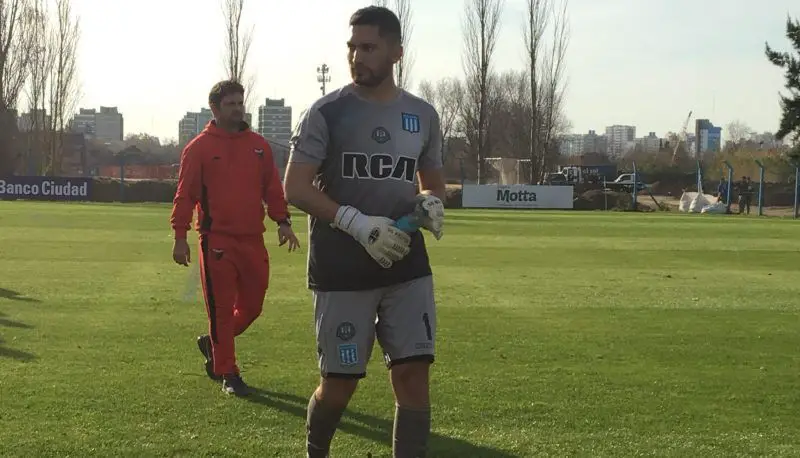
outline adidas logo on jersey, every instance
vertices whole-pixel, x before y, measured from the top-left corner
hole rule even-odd
[[[380,153],[371,154],[347,152],[342,154],[342,176],[345,178],[352,178],[382,180],[386,179],[401,180],[409,182],[414,182],[417,164],[416,159],[411,157],[399,156],[395,158],[391,155]]]

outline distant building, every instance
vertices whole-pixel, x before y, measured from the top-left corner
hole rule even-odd
[[[637,139],[636,142],[637,146],[639,146],[643,152],[650,154],[655,154],[659,152],[661,148],[661,140],[654,132],[650,132],[648,136]]]
[[[187,112],[183,118],[179,122],[179,129],[178,140],[180,145],[185,145],[200,133],[213,118],[213,112],[208,108],[201,108],[199,112]],[[252,125],[252,113],[246,113],[244,119],[247,124]]]
[[[96,115],[97,113],[95,109],[85,109],[81,108],[77,114],[72,118],[70,130],[74,133],[82,133],[87,138],[93,138],[95,134],[96,120]]]
[[[695,151],[696,146],[697,142],[696,135],[693,133],[687,133],[685,140],[685,145],[687,154],[691,154],[691,152]]]
[[[123,115],[119,112],[117,107],[102,107],[98,110],[94,109],[80,109],[70,122],[70,130],[74,133],[78,133],[83,134],[85,138],[101,141],[122,141],[124,137],[124,120]]]
[[[721,151],[722,136],[721,132],[723,128],[714,126],[708,119],[696,119],[695,134],[696,142],[694,151],[695,151],[695,159],[701,159],[704,153],[715,153]]]
[[[607,151],[607,138],[603,135],[599,135],[593,130],[589,130],[587,134],[573,134],[564,136],[561,141],[560,148],[560,152],[563,156],[572,157],[592,153],[605,154]]]
[[[560,147],[560,153],[562,156],[569,157],[577,156],[582,154],[584,149],[584,134],[570,134],[562,137]]]
[[[749,140],[755,144],[762,149],[770,149],[779,148],[784,145],[784,142],[776,139],[774,134],[769,132],[765,132],[760,134],[753,132],[750,136]]]
[[[17,117],[17,127],[20,132],[29,132],[35,129],[35,128],[41,131],[50,126],[52,120],[51,116],[47,114],[46,110],[39,109],[35,109],[30,111],[32,112],[23,113]]]
[[[124,138],[124,120],[122,114],[118,111],[117,107],[100,107],[100,111],[96,115],[95,138],[99,140],[111,140],[122,141]]]
[[[285,99],[272,99],[266,98],[264,104],[258,108],[258,125],[257,132],[268,140],[279,144],[288,145],[292,135],[292,108],[289,106],[285,106]]]
[[[604,155],[608,153],[608,139],[606,135],[598,135],[594,130],[590,130],[584,137],[584,147],[583,154],[600,154]]]
[[[636,129],[634,126],[620,125],[614,125],[612,126],[606,127],[606,135],[608,143],[608,155],[613,158],[619,158],[625,155],[635,147],[636,133]]]
[[[185,145],[201,132],[214,116],[209,108],[201,108],[200,112],[187,112],[185,116],[179,121],[179,133],[178,137],[180,145]]]

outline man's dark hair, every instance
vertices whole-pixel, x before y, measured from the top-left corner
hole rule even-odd
[[[376,26],[381,37],[400,43],[401,41],[401,26],[398,17],[389,8],[374,6],[368,6],[358,10],[351,16],[349,26]]]
[[[244,87],[238,82],[234,80],[226,80],[218,82],[214,85],[209,93],[209,98],[208,100],[210,105],[219,106],[224,97],[234,94],[240,94],[244,95]]]

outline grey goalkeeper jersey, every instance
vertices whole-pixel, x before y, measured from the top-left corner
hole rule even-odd
[[[442,140],[438,113],[428,102],[402,90],[394,101],[382,103],[367,100],[357,95],[351,84],[318,99],[304,114],[291,141],[290,163],[310,163],[320,166],[315,185],[339,205],[351,205],[365,214],[397,219],[413,210],[417,193],[416,172],[420,169],[442,168]],[[423,236],[418,232],[412,234],[411,253],[388,269],[381,268],[351,236],[330,226],[328,222],[309,217],[308,287],[320,291],[349,291],[379,288],[430,275],[431,270]]]

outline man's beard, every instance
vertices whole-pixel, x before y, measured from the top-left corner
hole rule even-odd
[[[238,129],[241,125],[244,120],[243,115],[231,115],[221,120],[222,127],[229,129]]]
[[[379,72],[374,72],[371,70],[367,69],[365,73],[360,76],[356,73],[355,69],[351,69],[351,75],[355,84],[366,87],[373,88],[378,86],[391,76],[392,72],[392,68],[391,66]]]

